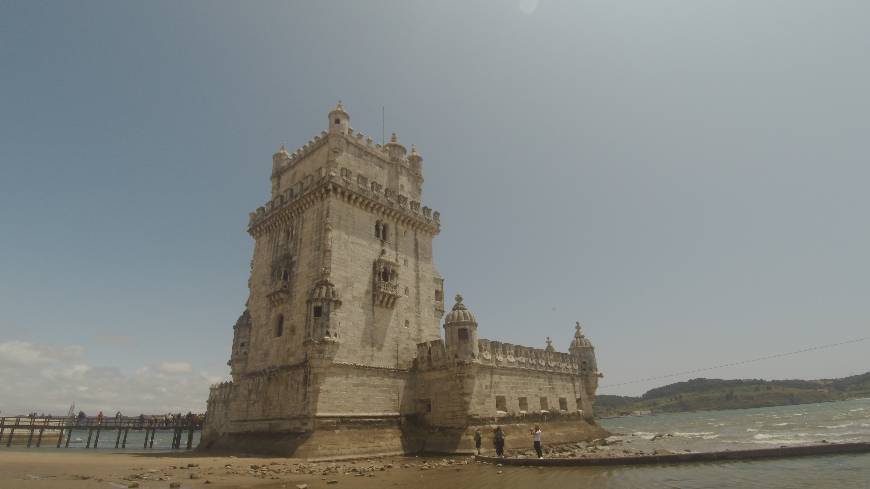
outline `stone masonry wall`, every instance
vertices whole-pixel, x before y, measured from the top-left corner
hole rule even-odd
[[[438,319],[435,315],[435,272],[432,262],[432,236],[418,230],[402,226],[387,218],[363,211],[349,203],[333,198],[330,217],[334,220],[332,250],[332,279],[342,296],[342,305],[335,314],[342,334],[335,361],[340,362],[409,369],[416,352],[416,343],[439,337]],[[386,250],[385,258],[397,264],[399,297],[392,308],[379,307],[373,300],[374,263],[381,255],[381,250]],[[383,242],[375,237],[374,230],[377,219],[387,223],[390,231],[389,239]]]
[[[581,410],[591,415],[591,407],[582,401],[587,397],[583,388],[582,378],[578,375],[507,367],[495,367],[484,365],[473,364],[469,378],[473,383],[472,394],[468,414],[473,417],[484,418],[495,418],[506,415],[519,415],[524,413],[576,413]],[[497,406],[497,396],[503,398],[503,404]],[[525,406],[521,406],[522,399],[525,399]]]
[[[354,365],[334,364],[317,375],[317,382],[319,391],[316,412],[318,416],[392,416],[408,411],[413,397],[409,392],[410,373],[406,370],[376,368]]]
[[[306,317],[306,302],[308,292],[320,275],[321,261],[321,241],[323,204],[319,203],[310,207],[293,220],[275,228],[256,238],[250,281],[250,295],[248,303],[252,323],[248,352],[247,371],[256,371],[265,368],[301,362],[305,354],[302,348]],[[284,260],[290,265],[288,291],[286,295],[276,302],[268,296],[282,285],[277,268]],[[283,333],[278,337],[276,331],[279,315],[283,317]]]

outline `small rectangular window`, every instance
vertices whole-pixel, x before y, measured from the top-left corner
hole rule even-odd
[[[314,306],[313,311],[313,316],[316,318],[320,318],[322,315],[322,306]]]
[[[458,331],[458,338],[460,342],[467,342],[469,339],[469,333],[467,329],[465,328],[460,328]]]
[[[549,409],[548,402],[548,398],[546,397],[540,397],[540,407],[541,411],[548,411]]]
[[[559,400],[559,406],[561,411],[568,411],[567,398],[560,397]]]
[[[576,398],[576,407],[578,411],[581,411],[582,409],[582,398]]]
[[[519,410],[522,411],[527,412],[528,410],[528,402],[527,397],[520,397],[519,400]]]
[[[504,396],[495,396],[496,406],[496,410],[498,411],[507,412],[507,406],[506,397]]]

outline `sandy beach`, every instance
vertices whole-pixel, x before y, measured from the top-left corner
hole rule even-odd
[[[479,466],[468,457],[436,458],[397,457],[337,462],[309,462],[284,458],[215,457],[190,454],[138,454],[86,452],[77,450],[3,451],[0,457],[0,489],[54,489],[129,488],[152,489],[173,487],[226,489],[233,488],[295,488],[306,484],[308,488],[331,487],[374,488],[379,487],[442,487],[458,473]]]

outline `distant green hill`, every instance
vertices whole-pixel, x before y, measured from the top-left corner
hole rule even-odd
[[[744,379],[728,380],[699,378],[651,389],[640,397],[608,395],[598,395],[595,404],[596,415],[602,417],[624,415],[639,411],[662,412],[675,412],[748,408],[821,402],[863,397],[870,397],[870,372],[863,374],[837,379],[803,380],[778,380]]]

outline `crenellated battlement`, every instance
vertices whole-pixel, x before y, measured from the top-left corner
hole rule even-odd
[[[478,339],[479,353],[478,363],[502,367],[513,367],[556,372],[572,373],[573,374],[584,373],[576,357],[569,353],[553,352],[542,349],[483,339]]]
[[[370,156],[380,160],[385,163],[396,163],[420,177],[421,173],[420,163],[422,159],[413,147],[411,153],[397,156],[402,153],[391,153],[388,149],[389,144],[383,145],[374,142],[372,138],[360,132],[354,133],[351,127],[348,134],[322,132],[291,153],[283,148],[273,156],[273,163],[272,178],[278,177],[294,168],[308,156],[329,142],[330,138],[340,138]]]
[[[449,363],[445,344],[442,339],[439,339],[417,344],[417,354],[414,363],[415,368],[419,370],[426,370],[444,367]]]
[[[335,192],[358,205],[378,211],[407,225],[416,226],[426,229],[436,235],[440,229],[440,213],[388,188],[378,182],[370,182],[366,179],[366,185],[361,185],[359,179],[356,183],[333,173],[316,178],[311,175],[306,176],[295,185],[281,193],[249,214],[248,231],[255,236],[268,227],[271,222],[276,221],[278,216],[290,213],[298,207],[305,207],[316,196],[324,192]]]
[[[523,346],[484,339],[478,339],[479,355],[472,363],[500,367],[508,367],[573,374],[590,373],[583,370],[577,358],[569,353],[551,352],[544,349]],[[425,370],[447,367],[451,364],[444,341],[442,339],[417,344],[417,356],[415,362],[416,369]]]

